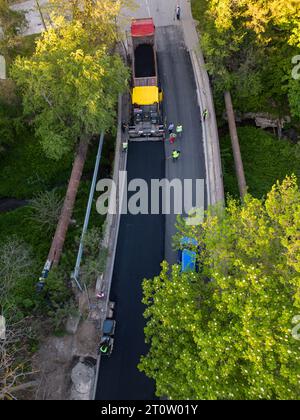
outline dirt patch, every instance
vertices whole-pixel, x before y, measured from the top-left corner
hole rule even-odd
[[[71,372],[75,364],[80,358],[84,359],[93,360],[97,359],[97,349],[99,341],[99,336],[95,324],[88,320],[81,322],[75,335],[66,335],[62,337],[49,337],[43,342],[38,352],[35,356],[33,362],[34,369],[40,371],[40,384],[36,392],[36,400],[69,400],[71,388]]]

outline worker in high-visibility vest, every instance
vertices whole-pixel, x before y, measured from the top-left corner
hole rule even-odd
[[[106,354],[109,352],[110,346],[110,341],[108,337],[104,337],[104,339],[101,344],[100,347],[100,351],[101,353]]]
[[[203,114],[203,120],[206,120],[208,118],[209,114],[209,113],[208,109],[204,109]]]
[[[177,150],[174,150],[172,153],[172,155],[173,161],[177,161],[179,159],[181,152]]]
[[[100,348],[100,352],[104,354],[106,354],[108,352],[109,348],[109,346],[107,344],[103,344]]]
[[[183,126],[180,124],[178,124],[176,128],[176,132],[178,136],[179,135],[181,138],[183,130]]]

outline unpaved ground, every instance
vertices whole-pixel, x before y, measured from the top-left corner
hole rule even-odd
[[[35,356],[33,362],[33,369],[40,371],[40,384],[36,392],[35,399],[40,400],[66,400],[70,399],[71,380],[71,371],[80,358],[88,359],[90,361],[96,360],[97,354],[97,347],[99,340],[99,335],[94,322],[87,320],[80,323],[78,330],[75,335],[66,335],[62,337],[50,337],[44,340],[38,352]]]

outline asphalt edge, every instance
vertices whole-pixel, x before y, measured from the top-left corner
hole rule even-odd
[[[103,241],[102,245],[108,249],[108,257],[102,283],[105,293],[106,298],[104,304],[100,310],[100,319],[99,332],[101,333],[106,316],[108,307],[113,275],[117,246],[121,215],[118,209],[123,200],[124,187],[124,183],[119,187],[119,171],[125,171],[127,167],[127,153],[122,153],[122,144],[123,138],[122,127],[123,115],[127,113],[128,107],[128,100],[127,95],[120,95],[118,102],[118,120],[114,166],[113,175],[113,180],[117,188],[117,193],[116,214],[108,214],[107,216]],[[101,355],[99,354],[97,359],[95,380],[92,389],[90,400],[96,400],[97,386],[99,381],[100,373]]]

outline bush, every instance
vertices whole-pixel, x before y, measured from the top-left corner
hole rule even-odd
[[[80,272],[82,281],[88,286],[92,285],[100,274],[104,273],[106,267],[106,263],[108,255],[108,250],[102,247],[101,242],[103,235],[103,229],[98,227],[93,227],[88,230],[84,239],[84,256],[82,266]]]
[[[68,286],[69,278],[69,273],[62,268],[56,268],[52,269],[46,282],[45,293],[51,304],[55,306],[58,305],[62,305],[70,299],[71,295],[71,291]]]
[[[63,203],[63,199],[56,189],[50,191],[46,191],[39,194],[32,199],[30,203],[30,207],[32,211],[31,219],[38,224],[43,231],[48,233],[52,233],[54,232],[60,216]]]
[[[260,129],[249,127],[238,128],[241,151],[248,190],[254,197],[261,198],[270,190],[277,180],[282,181],[288,175],[295,174],[300,180],[300,158],[297,147],[284,140],[280,140],[274,136]],[[234,196],[239,196],[238,187],[235,172],[230,136],[221,139],[221,150],[223,165],[225,191]]]
[[[30,128],[25,128],[19,133],[18,138],[14,145],[10,148],[0,160],[1,169],[0,178],[0,196],[5,197],[13,197],[23,199],[28,199],[41,192],[66,183],[70,173],[73,157],[72,155],[60,162],[55,162],[45,158],[41,147]]]

